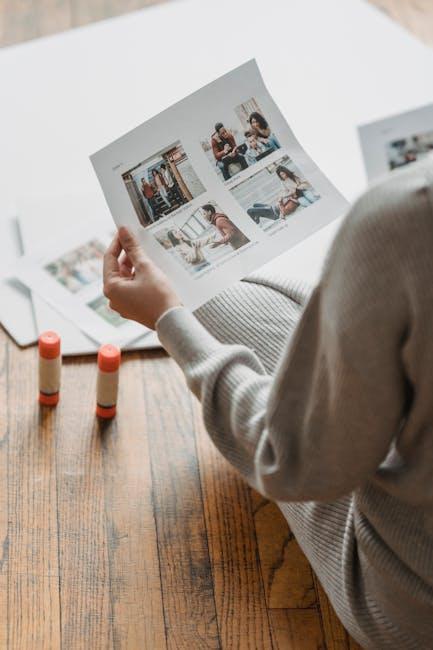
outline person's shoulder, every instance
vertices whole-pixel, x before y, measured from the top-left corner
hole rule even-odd
[[[419,233],[422,237],[423,225],[430,226],[433,208],[433,157],[427,161],[416,163],[395,171],[375,183],[357,199],[349,213],[345,223],[346,228],[351,234],[382,237],[402,236],[407,235],[413,237]]]

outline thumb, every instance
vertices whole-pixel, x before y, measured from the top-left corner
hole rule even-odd
[[[135,266],[142,260],[143,256],[142,249],[140,243],[136,237],[125,227],[121,226],[118,232],[120,243],[123,249],[129,258],[132,264]]]

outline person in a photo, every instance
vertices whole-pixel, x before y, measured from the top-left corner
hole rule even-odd
[[[211,137],[211,146],[218,168],[221,170],[224,180],[229,180],[231,176],[230,165],[235,163],[239,164],[241,170],[246,169],[248,166],[244,156],[238,150],[238,146],[232,133],[221,123],[221,122],[215,123],[215,130]]]
[[[251,207],[247,209],[247,213],[254,222],[259,225],[261,218],[273,221],[277,221],[280,217],[280,209],[278,204],[272,205],[259,202],[255,202]]]
[[[203,249],[204,247],[213,241],[213,237],[209,237],[200,239],[192,240],[185,235],[180,229],[168,230],[167,237],[171,245],[192,268],[197,272],[201,271],[205,267],[209,266],[210,262],[206,258]]]
[[[141,180],[141,189],[143,201],[144,204],[149,217],[152,222],[156,221],[155,220],[155,213],[153,205],[154,191],[151,184],[147,181],[144,176]]]
[[[155,167],[152,171],[156,191],[160,196],[167,207],[171,209],[171,204],[168,197],[168,191],[162,176]]]
[[[267,121],[261,114],[257,112],[252,112],[248,120],[252,130],[256,135],[259,140],[269,146],[274,150],[280,149],[280,145],[276,137],[272,132],[270,127]]]
[[[159,170],[164,182],[165,182],[166,187],[170,190],[174,187],[174,179],[171,172],[168,168],[166,164],[167,163],[162,163]]]
[[[273,148],[269,144],[262,141],[258,139],[256,132],[252,130],[247,130],[244,134],[246,141],[247,146],[247,150],[245,154],[245,158],[249,166],[255,163],[261,156],[267,152],[271,152]]]
[[[219,232],[221,236],[220,239],[214,241],[211,245],[212,249],[223,245],[230,245],[235,250],[239,249],[250,241],[228,217],[223,213],[217,212],[215,206],[211,204],[207,204],[201,207],[205,217]]]
[[[317,199],[312,190],[310,185],[307,181],[303,180],[285,166],[279,165],[276,170],[276,173],[280,180],[283,188],[281,194],[280,199],[283,203],[287,200],[296,200],[298,204],[304,207],[307,207],[316,201]]]
[[[170,169],[165,162],[160,165],[160,173],[166,186],[168,191],[175,199],[179,204],[183,203],[182,197],[179,190],[178,185]]]

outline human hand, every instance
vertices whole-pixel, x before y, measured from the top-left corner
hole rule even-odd
[[[127,228],[122,226],[104,255],[104,294],[109,300],[110,308],[119,313],[124,318],[136,321],[154,330],[157,319],[168,309],[182,304],[180,300],[171,286],[167,277],[145,254],[139,242]]]

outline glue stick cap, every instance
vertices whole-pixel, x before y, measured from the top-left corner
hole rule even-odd
[[[56,332],[52,331],[46,331],[40,334],[38,341],[39,352],[40,356],[46,359],[53,359],[57,358],[60,354],[61,348],[61,343],[60,338]]]
[[[121,353],[119,349],[115,346],[110,344],[100,346],[98,353],[98,366],[101,371],[106,372],[113,372],[119,369],[120,365],[121,357]]]

